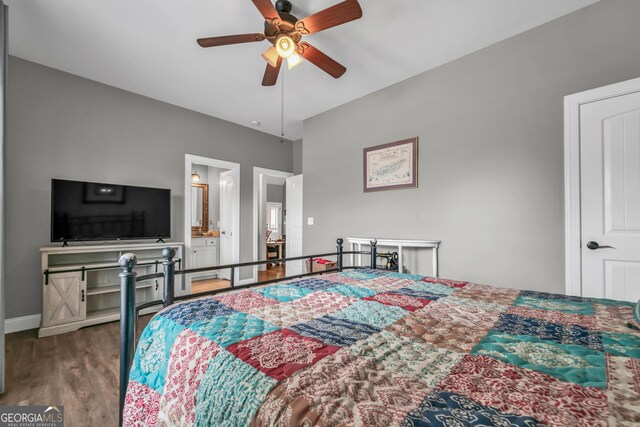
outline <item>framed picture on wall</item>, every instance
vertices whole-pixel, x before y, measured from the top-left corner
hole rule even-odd
[[[366,148],[363,151],[363,188],[364,192],[368,192],[408,188],[417,188],[418,184],[417,174],[418,146],[418,137]]]

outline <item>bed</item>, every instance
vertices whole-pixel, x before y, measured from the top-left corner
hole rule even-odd
[[[130,372],[122,423],[127,426],[383,426],[575,426],[638,425],[640,421],[640,334],[631,303],[498,288],[479,284],[370,269],[356,269],[310,277],[181,302],[167,307],[154,316],[141,335]]]

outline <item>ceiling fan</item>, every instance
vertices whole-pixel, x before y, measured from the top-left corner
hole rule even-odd
[[[357,0],[346,0],[301,20],[290,14],[293,5],[287,0],[277,0],[274,7],[270,0],[251,0],[265,19],[265,28],[264,33],[256,33],[203,38],[196,40],[201,47],[211,47],[268,40],[273,45],[261,55],[268,62],[262,82],[262,86],[272,86],[276,83],[283,59],[287,60],[289,70],[300,63],[303,57],[335,78],[339,78],[346,72],[346,68],[322,52],[306,42],[301,42],[302,36],[316,33],[358,19],[362,17],[362,10]]]

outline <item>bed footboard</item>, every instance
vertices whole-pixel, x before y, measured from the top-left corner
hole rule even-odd
[[[361,267],[344,267],[344,255],[355,254],[371,255],[370,268],[376,269],[377,251],[377,241],[372,239],[370,251],[344,251],[342,237],[336,240],[336,251],[321,254],[261,261],[241,263],[231,265],[215,266],[204,268],[176,270],[174,258],[177,252],[172,248],[168,247],[162,250],[164,272],[138,276],[135,270],[137,263],[137,255],[130,253],[125,254],[119,259],[119,264],[122,269],[120,276],[121,302],[120,315],[120,343],[119,424],[123,424],[123,412],[126,394],[129,381],[129,373],[133,360],[138,328],[138,317],[140,310],[155,306],[167,307],[177,301],[217,294],[231,290],[248,289],[254,287],[286,280],[333,272],[340,272],[347,268],[363,268]],[[288,261],[309,261],[309,272],[297,275],[243,285],[235,286],[235,268],[248,267],[266,264],[272,262],[286,262]],[[176,297],[174,288],[176,275],[208,271],[225,270],[230,269],[230,288]],[[164,291],[162,300],[150,302],[137,306],[135,300],[136,282],[151,279],[164,279]],[[322,271],[313,271],[313,258],[336,257],[336,268]]]
[[[120,258],[119,263],[123,270],[119,275],[121,284],[121,291],[120,295],[121,299],[120,334],[120,359],[119,408],[119,425],[121,426],[123,422],[124,397],[126,394],[129,377],[129,372],[133,358],[134,346],[134,334],[136,321],[135,310],[135,294],[136,278],[137,274],[134,270],[137,263],[137,257],[133,254],[127,253]],[[163,250],[163,256],[167,249]]]

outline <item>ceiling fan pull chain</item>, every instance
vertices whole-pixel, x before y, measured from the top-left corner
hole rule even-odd
[[[285,93],[285,71],[284,68],[282,73],[281,88],[281,136],[280,143],[284,142],[284,125]]]

